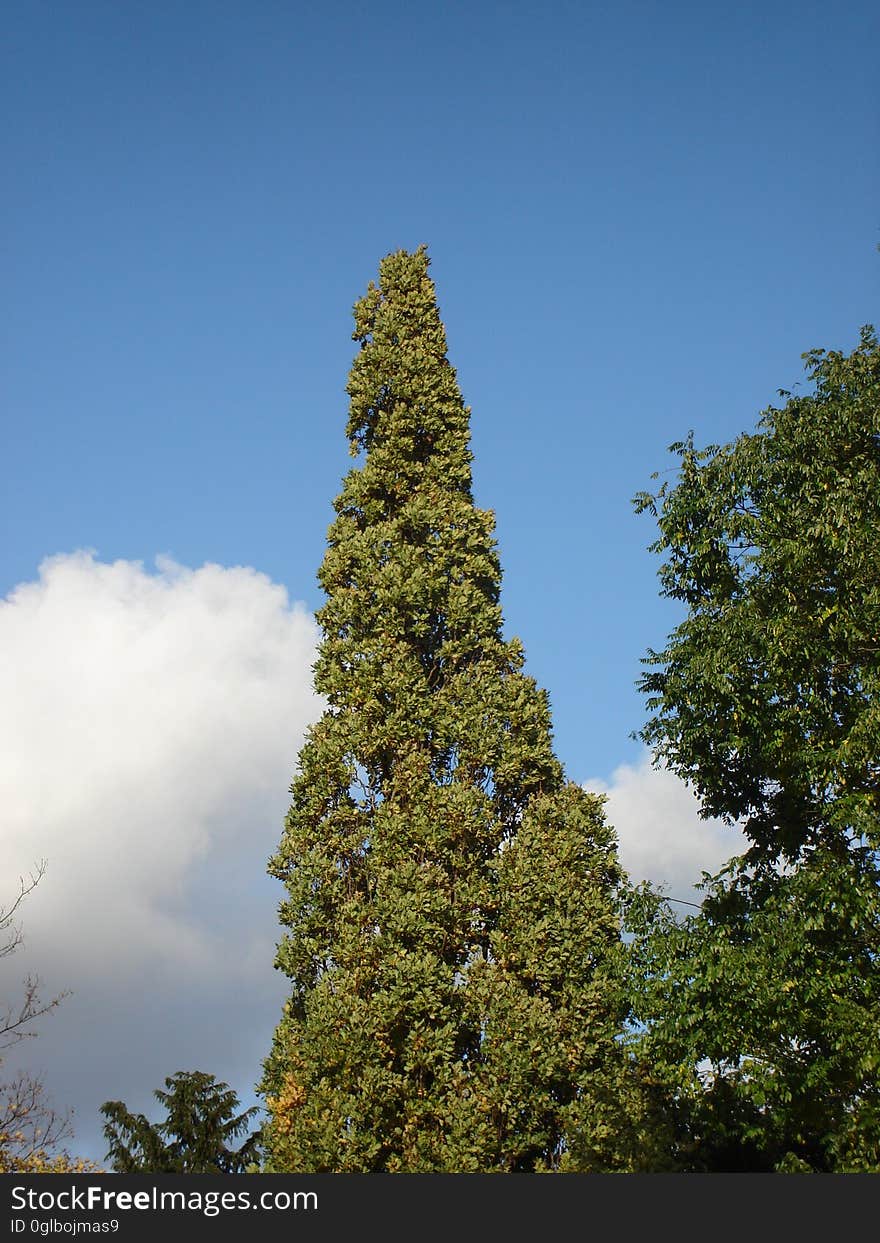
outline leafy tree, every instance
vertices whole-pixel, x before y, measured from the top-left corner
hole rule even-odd
[[[850,356],[814,350],[805,356],[815,393],[791,398],[781,410],[767,410],[757,432],[721,449],[695,450],[691,441],[673,447],[681,459],[680,483],[637,498],[637,508],[655,513],[661,533],[652,550],[667,556],[660,573],[664,595],[682,602],[689,612],[662,653],[649,652],[651,671],[641,681],[654,714],[641,736],[699,791],[705,814],[743,821],[754,859],[796,860],[803,852],[863,837],[877,845],[880,778],[880,353],[873,330],[865,328],[860,345]]]
[[[601,800],[566,782],[553,750],[547,697],[524,672],[522,644],[502,637],[499,564],[490,512],[474,507],[468,412],[461,399],[423,249],[386,256],[378,281],[354,307],[357,356],[350,374],[348,439],[357,464],[345,478],[319,579],[328,599],[318,615],[323,634],[314,678],[328,705],[300,753],[284,835],[270,869],[288,888],[280,913],[287,930],[276,959],[293,984],[262,1081],[270,1116],[266,1137],[270,1171],[445,1171],[609,1168],[623,1161],[625,1066],[615,1037],[622,1025],[622,999],[612,973],[618,938],[617,892],[621,881],[612,831],[603,819]]]
[[[242,1173],[258,1158],[259,1132],[249,1135],[238,1149],[230,1147],[230,1142],[245,1133],[252,1119],[260,1110],[255,1106],[239,1114],[238,1096],[228,1085],[203,1072],[178,1072],[164,1081],[168,1092],[158,1089],[153,1093],[167,1111],[165,1121],[151,1124],[144,1115],[131,1113],[121,1101],[107,1101],[101,1107],[101,1112],[108,1120],[104,1126],[104,1133],[109,1145],[107,1156],[117,1173],[214,1173],[233,1174]]]
[[[725,447],[696,451],[691,440],[672,447],[681,460],[679,481],[635,500],[659,520],[662,593],[684,604],[688,613],[660,653],[650,651],[642,686],[653,714],[641,735],[700,795],[703,814],[743,823],[749,850],[709,883],[701,913],[678,924],[645,894],[634,906],[633,979],[641,983],[637,1008],[648,1028],[641,1047],[674,1085],[682,1163],[693,1168],[802,1169],[880,1169],[880,601],[880,351],[874,331],[866,327],[852,355],[814,350],[805,356],[813,390],[765,412],[757,431]]]

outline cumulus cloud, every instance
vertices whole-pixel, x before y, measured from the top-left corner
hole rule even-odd
[[[25,971],[40,973],[47,993],[72,990],[57,1012],[39,1021],[39,1038],[11,1050],[8,1069],[42,1070],[54,1104],[75,1109],[76,1153],[101,1159],[105,1150],[98,1107],[106,1099],[124,1099],[131,1109],[159,1116],[151,1092],[176,1070],[204,1069],[231,1083],[249,1104],[288,983],[273,967],[280,886],[265,875],[266,860],[278,843],[293,767],[306,727],[321,711],[310,677],[318,630],[304,606],[290,603],[285,589],[251,568],[208,565],[192,570],[160,557],[153,572],[130,560],[104,564],[89,551],[46,559],[36,580],[19,585],[0,605],[0,832],[6,879],[0,906],[14,898],[18,879],[44,858],[49,869],[21,911],[25,944],[3,961],[0,1001],[13,1000]],[[742,847],[736,831],[698,818],[695,798],[672,774],[652,769],[646,758],[586,787],[608,794],[608,813],[618,832],[623,862],[632,876],[665,884],[672,895],[689,899],[702,869],[713,870]]]
[[[699,804],[691,789],[669,769],[653,767],[646,752],[636,765],[620,765],[613,773],[609,784],[597,778],[583,782],[586,789],[607,795],[606,814],[617,831],[621,862],[633,881],[649,880],[663,886],[668,895],[687,901],[695,901],[695,888],[703,871],[714,873],[732,856],[742,853],[746,847],[741,831],[716,820],[704,820],[699,817]]]
[[[73,991],[54,1015],[40,1022],[40,1038],[16,1049],[16,1063],[45,1069],[47,1088],[58,1106],[75,1106],[78,1151],[103,1156],[97,1108],[105,1099],[121,1096],[133,1107],[153,1113],[150,1091],[178,1069],[204,1069],[249,1091],[278,1017],[285,981],[273,968],[280,886],[265,875],[266,860],[278,842],[295,760],[306,727],[321,711],[310,678],[317,634],[313,617],[278,585],[251,568],[208,565],[192,570],[160,557],[153,573],[134,561],[101,562],[89,551],[49,558],[40,567],[38,580],[19,585],[0,606],[0,834],[9,893],[0,893],[0,905],[15,894],[16,878],[45,858],[48,872],[21,912],[25,944],[4,962],[3,997],[10,996],[24,970],[38,971],[48,991]]]

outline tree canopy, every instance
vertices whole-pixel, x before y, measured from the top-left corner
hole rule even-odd
[[[810,850],[863,838],[876,848],[880,808],[880,356],[874,332],[867,327],[852,355],[816,350],[804,355],[815,392],[789,398],[783,407],[766,411],[757,430],[722,448],[695,449],[692,439],[672,447],[680,459],[680,481],[637,497],[637,508],[655,514],[661,534],[651,549],[665,558],[660,574],[663,595],[683,603],[688,613],[661,652],[650,651],[642,686],[653,714],[641,736],[675,771],[695,785],[706,815],[742,822],[753,848],[752,859],[794,861]]]
[[[259,1132],[250,1133],[236,1150],[229,1143],[246,1133],[259,1108],[255,1106],[240,1113],[237,1095],[228,1085],[203,1072],[178,1072],[165,1080],[166,1091],[156,1089],[154,1095],[167,1111],[164,1121],[154,1124],[141,1114],[132,1114],[121,1101],[108,1101],[102,1105],[101,1112],[107,1120],[103,1130],[109,1146],[107,1157],[116,1173],[236,1174],[245,1172],[258,1158]]]
[[[314,683],[328,705],[302,747],[283,836],[270,871],[286,885],[277,965],[291,978],[291,994],[265,1067],[268,1169],[312,1171],[450,1171],[606,1168],[620,1159],[623,1004],[610,964],[619,941],[617,896],[621,878],[613,837],[598,799],[566,781],[552,745],[548,698],[523,671],[523,647],[503,634],[493,514],[474,505],[468,415],[451,365],[425,249],[386,256],[378,281],[354,307],[357,353],[349,379],[348,445],[359,462],[344,479],[319,578],[327,600],[318,615],[322,633]]]
[[[700,914],[678,922],[663,903],[643,893],[630,913],[636,932],[631,973],[646,1060],[670,1087],[679,1160],[684,1169],[880,1170],[880,867],[880,352],[873,330],[866,328],[851,355],[815,350],[804,356],[813,390],[766,411],[756,431],[726,446],[697,451],[691,438],[673,447],[681,462],[678,481],[635,499],[658,520],[662,591],[688,610],[661,652],[650,651],[642,686],[653,714],[641,734],[659,757],[696,788],[704,814],[742,823],[749,849],[709,883]]]

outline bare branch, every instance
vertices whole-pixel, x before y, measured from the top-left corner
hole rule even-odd
[[[40,981],[38,977],[28,976],[23,983],[24,992],[19,1005],[8,1005],[0,1020],[0,1050],[9,1048],[23,1040],[34,1037],[36,1033],[27,1029],[29,1024],[41,1016],[55,1009],[69,993],[63,992],[45,1002],[40,995]]]
[[[6,1083],[0,1084],[0,1137],[7,1160],[10,1156],[19,1161],[28,1161],[42,1154],[49,1154],[72,1135],[69,1113],[60,1114],[46,1102],[42,1079],[23,1072]]]
[[[28,975],[23,982],[23,997],[17,1005],[8,1004],[0,1017],[0,1050],[6,1049],[37,1034],[27,1028],[33,1021],[56,1008],[67,993],[62,993],[49,1000],[43,1000],[40,994],[40,981],[37,976]],[[8,934],[0,946],[0,958],[10,955],[23,943],[21,928],[13,926],[13,919],[22,902],[36,887],[45,874],[47,865],[45,860],[40,860],[27,878],[19,876],[19,893],[7,911],[0,907],[0,933]]]
[[[16,912],[26,896],[34,890],[46,872],[47,865],[45,860],[41,860],[26,880],[23,876],[19,876],[19,893],[8,910],[0,909],[0,932],[4,932],[11,927]],[[11,935],[0,947],[0,957],[6,956],[14,952],[23,940],[20,928],[15,927]]]

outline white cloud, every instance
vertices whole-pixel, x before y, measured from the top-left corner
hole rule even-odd
[[[647,752],[636,766],[622,765],[615,769],[609,784],[597,778],[583,782],[586,789],[607,795],[606,815],[617,831],[621,862],[633,881],[649,880],[664,887],[668,895],[687,901],[695,901],[695,888],[703,871],[714,873],[730,858],[745,851],[744,839],[740,831],[717,820],[703,820],[698,815],[699,804],[691,789],[673,773],[664,768],[655,769]]]
[[[247,1103],[280,1012],[288,981],[273,969],[280,886],[265,875],[266,860],[278,844],[295,759],[306,727],[321,711],[310,681],[318,629],[304,606],[289,603],[285,589],[251,568],[206,565],[194,571],[158,557],[155,574],[134,562],[101,563],[90,552],[51,557],[41,565],[38,580],[19,585],[0,605],[0,828],[6,880],[0,905],[14,897],[17,876],[46,858],[49,870],[21,911],[25,944],[1,965],[0,1000],[13,999],[24,971],[37,970],[50,992],[73,990],[57,1011],[39,1022],[39,1038],[13,1050],[14,1064],[42,1070],[55,1105],[75,1107],[76,1152],[100,1159],[105,1151],[98,1106],[114,1097],[153,1117],[161,1115],[151,1092],[176,1070],[205,1069],[232,1084]],[[586,786],[607,793],[624,863],[632,876],[665,883],[674,896],[689,898],[702,869],[712,870],[742,847],[737,832],[697,818],[695,799],[672,774],[653,770],[646,760]]]
[[[55,1104],[76,1106],[78,1150],[104,1155],[96,1107],[120,1094],[133,1107],[153,1113],[150,1091],[179,1069],[206,1069],[248,1092],[266,1054],[286,982],[273,968],[280,886],[265,876],[266,861],[279,839],[292,771],[305,729],[321,709],[310,683],[317,628],[303,605],[290,605],[285,589],[250,568],[206,565],[194,571],[158,557],[156,574],[133,562],[101,563],[88,551],[48,558],[40,567],[39,580],[19,585],[0,606],[0,831],[7,882],[0,903],[14,896],[15,878],[46,858],[48,872],[21,911],[25,945],[4,963],[1,999],[10,996],[25,969],[38,971],[49,990],[74,992],[52,1017],[40,1022],[40,1038],[16,1050],[16,1062],[44,1068]]]

